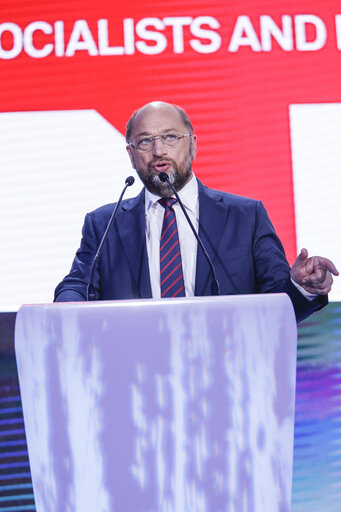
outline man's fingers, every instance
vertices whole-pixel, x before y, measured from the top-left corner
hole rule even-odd
[[[339,273],[334,264],[332,261],[326,258],[317,256],[313,256],[308,260],[313,263],[314,271],[318,271],[316,270],[321,269],[325,271],[328,271],[334,275],[338,277]]]
[[[311,258],[310,258],[306,260],[305,269],[305,271],[308,273],[306,274],[311,274],[313,273],[315,269],[314,268],[314,260]]]
[[[337,276],[339,275],[339,271],[336,268],[333,262],[330,260],[326,258],[324,258],[326,263],[325,269],[332,273],[333,275]]]
[[[320,267],[318,267],[314,269],[314,271],[307,278],[311,283],[318,284],[323,283],[326,279],[328,274],[331,275],[328,271]]]
[[[302,248],[298,256],[296,261],[303,263],[307,260],[308,256],[308,252],[306,248]]]
[[[295,262],[294,263],[292,268],[293,268],[295,272],[303,270],[305,270],[306,265],[308,257],[308,253],[307,249],[303,248],[298,255]]]
[[[329,294],[331,290],[331,286],[327,286],[329,287],[326,287],[322,289],[318,292],[320,296],[321,295],[327,295]]]
[[[311,275],[303,279],[302,282],[304,286],[309,287],[315,289],[319,294],[321,289],[322,290],[328,287],[331,287],[333,280],[332,274],[330,272],[319,269]]]
[[[330,284],[327,286],[312,288],[313,292],[318,294],[321,295],[326,295],[331,291],[332,285]]]

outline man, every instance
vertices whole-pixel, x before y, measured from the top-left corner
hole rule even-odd
[[[303,249],[290,270],[281,244],[261,202],[209,189],[201,184],[193,175],[192,162],[195,158],[197,141],[190,121],[182,108],[162,102],[151,102],[135,112],[127,124],[127,148],[132,164],[145,186],[137,197],[123,201],[102,252],[95,278],[96,298],[101,300],[174,296],[210,295],[212,280],[210,268],[190,228],[178,203],[168,199],[160,202],[160,198],[171,198],[173,193],[167,182],[162,182],[159,177],[161,172],[166,173],[183,201],[185,208],[213,262],[220,288],[221,295],[286,292],[292,300],[298,322],[328,303],[327,295],[332,286],[332,274],[338,275],[338,271],[330,260],[320,257],[308,258],[307,250]],[[96,210],[86,216],[80,248],[77,252],[70,273],[56,288],[55,301],[85,301],[91,264],[113,209],[113,205],[107,205]]]

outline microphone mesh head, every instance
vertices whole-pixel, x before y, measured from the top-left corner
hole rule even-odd
[[[167,182],[168,180],[168,175],[166,173],[162,172],[159,175],[159,179],[163,182]]]
[[[125,184],[129,186],[130,186],[134,183],[135,179],[133,176],[128,176],[125,181]]]

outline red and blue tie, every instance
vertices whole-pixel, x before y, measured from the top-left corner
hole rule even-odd
[[[163,198],[158,201],[165,209],[163,222],[160,241],[160,277],[161,297],[176,297],[185,296],[185,291],[181,255],[176,218],[173,206],[176,202],[176,198]]]

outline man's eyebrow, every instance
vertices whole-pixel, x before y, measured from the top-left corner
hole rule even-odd
[[[152,135],[148,132],[142,132],[136,135],[138,136],[135,137],[138,137],[146,135]]]
[[[165,129],[160,132],[161,133],[175,132],[179,132],[180,131],[174,128],[167,128],[169,129]],[[143,136],[154,136],[149,132],[142,132],[138,134],[137,134],[136,138]]]

